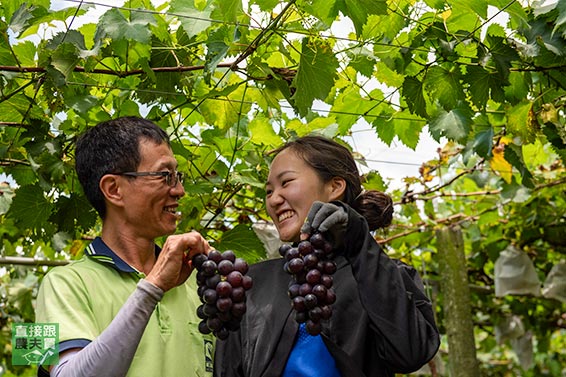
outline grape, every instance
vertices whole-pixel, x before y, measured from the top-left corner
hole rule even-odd
[[[240,303],[235,303],[232,305],[231,312],[233,316],[237,318],[241,318],[245,313],[247,308],[244,302],[238,302]]]
[[[204,292],[202,296],[202,301],[205,303],[210,304],[214,304],[217,300],[217,294],[216,290],[209,288],[207,288]]]
[[[279,252],[284,259],[284,270],[293,276],[287,292],[291,301],[292,307],[295,312],[295,320],[299,323],[306,323],[306,329],[309,334],[314,335],[320,334],[322,330],[321,321],[330,319],[332,314],[332,305],[336,300],[336,295],[333,289],[333,275],[337,269],[336,263],[332,259],[333,245],[327,242],[322,233],[316,231],[306,240],[301,241],[296,247],[285,245],[280,246]]]
[[[216,305],[217,309],[221,312],[228,312],[232,307],[232,300],[229,298],[227,297],[223,297],[225,298],[218,298],[217,302],[216,300]]]
[[[246,290],[247,290],[251,289],[253,285],[253,281],[251,277],[247,275],[244,275],[242,279],[242,287]]]
[[[220,275],[216,274],[211,276],[206,279],[206,286],[210,288],[214,289],[221,280],[221,279]]]
[[[292,299],[298,296],[299,294],[300,285],[295,283],[290,285],[288,292],[289,297]]]
[[[248,272],[249,268],[247,262],[244,260],[240,258],[236,258],[235,262],[234,263],[234,269],[244,275]]]
[[[229,334],[228,329],[227,329],[223,327],[222,328],[215,332],[214,333],[217,338],[221,340],[224,340],[228,338]]]
[[[304,262],[304,266],[310,269],[316,266],[317,266],[319,259],[314,253],[310,253],[312,254],[308,254],[303,257]]]
[[[319,300],[326,300],[327,294],[327,289],[324,285],[318,284],[313,287],[312,292],[317,298]]]
[[[316,322],[310,319],[306,321],[306,328],[307,332],[312,335],[316,335],[320,334],[322,329],[321,326],[320,322]]]
[[[202,266],[202,264],[209,258],[204,254],[198,254],[194,256],[192,260],[193,262],[193,267],[194,267],[198,270],[200,270]]]
[[[304,256],[311,253],[313,250],[313,248],[309,241],[305,240],[299,243],[297,248],[300,254],[300,255]]]
[[[220,281],[216,286],[216,292],[218,296],[223,298],[225,297],[229,297],[231,294],[233,290],[232,286],[229,282],[225,281]]]
[[[236,257],[234,252],[230,250],[227,250],[221,254],[223,260],[227,260],[234,264]]]
[[[214,261],[215,263],[219,263],[222,259],[223,260],[222,254],[218,251],[217,250],[213,250],[208,253],[208,259]]]
[[[305,298],[301,296],[296,296],[292,301],[292,305],[294,309],[298,312],[302,312],[306,310]]]
[[[243,302],[245,299],[245,289],[243,286],[241,287],[232,288],[231,296],[232,300],[234,303]]]
[[[322,235],[321,233],[314,233],[309,239],[309,240],[314,248],[320,249],[323,248],[326,242],[326,241]]]
[[[204,334],[208,334],[212,332],[211,331],[207,325],[207,324],[206,320],[204,320],[200,322],[198,326],[199,331]]]
[[[223,260],[218,263],[218,272],[222,275],[227,275],[233,271],[234,271],[234,264],[229,260]]]
[[[328,305],[324,305],[320,307],[321,309],[321,315],[322,319],[326,320],[330,318],[332,314],[332,306]]]
[[[297,248],[290,248],[286,253],[284,256],[288,261],[294,258],[296,258],[300,257],[300,254]],[[283,246],[287,246],[291,247],[289,245],[285,245]]]
[[[211,317],[206,320],[206,324],[211,331],[215,331],[219,330],[222,326],[222,322],[219,318],[215,317]]]
[[[320,280],[323,285],[327,288],[331,288],[333,284],[333,280],[332,276],[325,274],[323,274]]]
[[[308,271],[307,275],[306,276],[306,280],[308,284],[313,285],[317,284],[320,280],[321,276],[321,272],[319,270],[315,269]]]
[[[292,258],[288,263],[287,270],[292,274],[294,274],[300,271],[304,268],[304,264],[303,259],[299,258]]]
[[[240,327],[240,322],[246,311],[246,293],[253,285],[253,279],[247,275],[249,267],[245,260],[237,257],[233,251],[229,250],[222,253],[216,250],[212,250],[207,254],[197,254],[192,259],[192,266],[197,269],[197,293],[202,303],[197,309],[197,316],[202,320],[197,327],[202,334],[212,334],[221,340],[227,339],[230,331],[237,331]]]
[[[288,244],[284,244],[279,248],[279,252],[282,257],[285,257],[287,253],[288,253],[291,248],[292,250],[292,246]]]
[[[203,262],[201,266],[203,271],[204,275],[208,277],[212,276],[216,273],[217,265],[213,260],[208,260],[204,262]]]
[[[317,306],[313,308],[308,312],[309,318],[310,319],[315,322],[319,322],[322,318],[322,311],[321,307]]]
[[[299,290],[299,294],[304,297],[312,292],[312,287],[311,285],[307,283],[304,283],[300,285]]]
[[[206,319],[208,316],[204,313],[203,308],[204,310],[204,304],[198,307],[196,312],[198,317],[198,318],[202,319]]]
[[[317,305],[318,301],[317,297],[314,294],[310,293],[311,294],[307,294],[304,298],[305,305],[307,309],[312,309]]]
[[[242,284],[243,279],[243,275],[238,271],[233,271],[226,276],[226,280],[233,286],[231,287],[240,287]]]

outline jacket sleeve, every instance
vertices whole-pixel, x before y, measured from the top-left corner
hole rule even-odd
[[[370,320],[371,330],[375,332],[378,340],[377,355],[391,370],[400,373],[409,373],[418,369],[434,357],[439,347],[440,337],[435,323],[432,305],[424,293],[424,287],[416,270],[402,262],[391,259],[383,251],[372,236],[364,218],[346,205],[342,204],[347,210],[349,217],[343,247],[344,255],[350,263],[357,283],[361,302]]]

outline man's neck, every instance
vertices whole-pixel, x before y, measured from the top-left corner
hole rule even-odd
[[[108,227],[103,227],[101,237],[105,244],[117,255],[125,262],[138,271],[148,275],[156,261],[155,251],[155,245],[154,240],[141,238],[132,234],[111,231],[107,231]]]

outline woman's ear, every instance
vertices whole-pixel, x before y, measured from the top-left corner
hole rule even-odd
[[[345,194],[346,186],[346,182],[343,178],[339,177],[333,177],[329,183],[331,185],[329,186],[330,190],[329,197],[331,201],[334,200],[343,200]]]
[[[106,200],[114,205],[118,205],[122,200],[122,191],[120,185],[120,181],[119,176],[111,174],[105,174],[101,179],[99,183],[100,190],[101,190]]]

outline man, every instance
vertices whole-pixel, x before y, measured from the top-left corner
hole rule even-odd
[[[185,193],[167,134],[158,126],[147,120],[131,117],[126,117],[103,122],[86,131],[79,139],[76,146],[76,170],[85,194],[102,219],[102,233],[85,249],[85,257],[66,266],[54,268],[44,277],[37,298],[36,323],[59,323],[60,355],[59,364],[49,367],[51,376],[142,376],[163,377],[212,375],[213,336],[200,334],[195,309],[200,303],[196,292],[197,288],[190,260],[194,254],[208,253],[209,245],[198,232],[168,236],[161,249],[154,244],[155,238],[174,233],[178,219],[178,201]],[[38,375],[49,375],[41,366]]]

